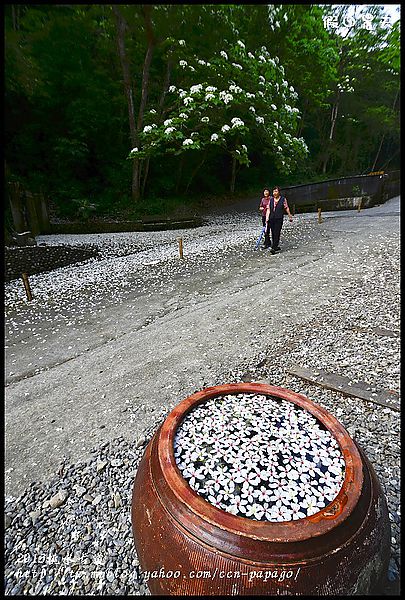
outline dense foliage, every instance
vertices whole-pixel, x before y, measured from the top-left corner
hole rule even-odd
[[[158,200],[258,190],[273,184],[292,184],[383,169],[399,169],[399,20],[393,27],[385,22],[381,5],[359,5],[355,18],[349,18],[349,5],[37,5],[6,5],[5,10],[5,158],[8,178],[19,180],[31,191],[42,190],[56,201],[65,213],[90,210],[94,202],[100,212],[110,212],[137,203],[153,205]]]

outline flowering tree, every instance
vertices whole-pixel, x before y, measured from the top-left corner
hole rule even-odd
[[[240,40],[233,44],[229,44],[209,61],[187,56],[184,39],[177,42],[173,40],[172,57],[177,63],[177,73],[180,85],[169,85],[167,97],[169,101],[164,120],[157,122],[157,110],[153,107],[145,116],[144,127],[139,136],[140,144],[130,152],[128,159],[152,157],[161,154],[183,155],[192,152],[199,152],[202,158],[197,168],[201,167],[210,148],[219,147],[232,158],[231,192],[235,190],[236,166],[250,164],[248,145],[251,138],[259,139],[265,154],[271,155],[280,172],[289,173],[299,158],[306,156],[307,148],[304,140],[294,136],[300,111],[294,106],[298,97],[292,86],[285,80],[283,67],[277,57],[272,58],[265,46],[253,53],[246,50],[245,44]]]

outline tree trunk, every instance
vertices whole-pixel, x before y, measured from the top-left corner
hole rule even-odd
[[[16,31],[17,29],[17,23],[16,12],[16,8],[14,4],[11,5],[12,16],[13,30]]]
[[[183,169],[184,163],[184,154],[181,154],[179,162],[179,166],[177,175],[177,179],[176,183],[175,192],[178,193],[179,191]]]
[[[12,6],[11,4],[12,16],[13,30],[17,32],[20,28],[20,5],[16,4],[18,5],[13,4]]]
[[[163,109],[164,101],[168,87],[169,87],[171,71],[171,62],[169,59],[167,62],[165,79],[163,88],[161,96],[159,101],[158,110],[159,117],[161,117]],[[150,157],[147,157],[145,164],[144,175],[142,185],[142,198],[145,193],[146,183],[149,171]]]
[[[377,153],[375,157],[373,165],[371,169],[371,172],[375,171],[376,166],[381,150],[385,137],[385,132],[384,132],[381,139]],[[393,103],[392,110],[394,110],[398,97],[399,93],[399,89],[398,89]]]
[[[329,135],[329,139],[328,144],[326,148],[324,160],[322,168],[322,173],[325,174],[326,172],[333,140],[334,133],[338,112],[340,101],[340,97],[341,93],[338,89],[335,101],[332,106],[331,117],[331,123]],[[341,47],[341,55],[338,68],[339,70],[339,77],[341,78],[343,75],[345,66],[346,58],[345,54],[343,51],[343,47]]]
[[[309,104],[309,102],[306,98],[304,105],[301,117],[300,121],[299,119],[297,130],[296,137],[300,137],[303,129],[304,117],[306,116]]]
[[[325,150],[325,155],[322,167],[322,173],[325,174],[327,169],[327,165],[329,160],[330,154],[330,150],[332,145],[334,132],[338,113],[339,104],[340,96],[340,92],[339,92],[336,100],[332,107],[331,116],[331,124],[327,146]]]
[[[150,69],[154,47],[154,40],[151,21],[151,5],[144,5],[145,24],[147,36],[147,49],[144,61],[141,98],[138,115],[137,126],[137,132],[142,128],[144,114],[148,92]]]
[[[159,102],[158,110],[160,115],[162,114],[164,104],[164,100],[168,89],[169,88],[171,73],[172,63],[171,59],[167,59],[165,79],[162,93]]]
[[[235,192],[236,172],[236,164],[237,162],[235,157],[232,157],[232,169],[231,180],[230,189],[231,193],[234,193]]]
[[[136,147],[138,143],[138,138],[137,129],[135,123],[134,106],[131,79],[129,63],[125,46],[125,32],[128,26],[117,5],[112,5],[112,9],[116,18],[118,54],[120,59],[123,76],[124,90],[127,101],[128,109],[130,136],[132,147]],[[139,183],[139,159],[135,158],[133,161],[132,178],[132,197],[134,201],[138,201],[140,196]]]
[[[199,162],[197,166],[192,173],[192,174],[188,182],[186,187],[185,192],[187,194],[192,181],[197,173],[205,162],[206,155],[205,151],[201,161]]]
[[[142,8],[144,16],[145,25],[147,40],[147,48],[144,62],[142,80],[141,97],[137,122],[137,132],[141,131],[143,125],[143,121],[146,105],[148,93],[150,73],[150,69],[155,43],[151,18],[151,12],[153,7],[150,5],[143,5]],[[135,176],[138,182],[139,196],[140,196],[141,169],[138,161]],[[145,164],[145,172],[146,176],[149,169],[149,157],[147,160],[147,167]],[[146,181],[143,181],[142,190],[145,190]]]
[[[144,164],[144,174],[142,184],[141,194],[143,198],[144,197],[147,178],[148,177],[150,161],[150,157],[148,156]]]
[[[371,168],[371,172],[374,172],[381,149],[385,138],[385,134],[384,132],[380,141],[379,147],[376,155],[372,166]]]

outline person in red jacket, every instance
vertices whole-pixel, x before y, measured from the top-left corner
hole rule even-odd
[[[269,232],[270,232],[270,226],[268,216],[269,213],[270,191],[269,189],[264,189],[262,198],[259,206],[259,210],[261,214],[263,227],[266,227],[265,232],[264,248],[270,248],[271,244]]]
[[[272,243],[271,253],[274,254],[280,250],[279,243],[280,235],[283,223],[284,210],[287,212],[290,222],[293,220],[286,198],[280,195],[280,188],[276,185],[273,189],[273,195],[270,197],[266,214],[266,219],[268,222],[269,227],[271,231]]]

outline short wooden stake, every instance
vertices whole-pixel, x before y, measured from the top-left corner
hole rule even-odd
[[[322,223],[321,210],[322,210],[319,206],[318,211],[318,223]]]
[[[182,260],[183,258],[183,243],[182,238],[178,238],[179,248],[179,255]]]
[[[362,199],[361,197],[358,203],[357,211],[360,212],[362,207]]]
[[[32,294],[28,278],[28,276],[26,273],[22,273],[22,277],[26,293],[28,301],[31,301],[32,299]]]

